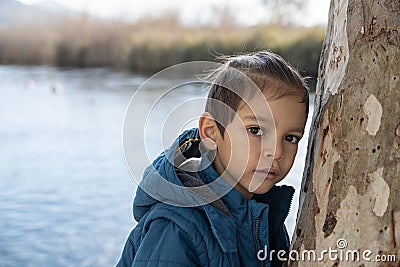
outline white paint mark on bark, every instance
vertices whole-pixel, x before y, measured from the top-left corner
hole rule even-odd
[[[334,248],[338,239],[343,238],[348,242],[347,248],[350,250],[358,250],[362,251],[368,249],[372,251],[379,251],[378,234],[376,230],[369,233],[364,232],[363,229],[374,229],[372,227],[378,221],[378,217],[372,216],[371,206],[367,200],[371,196],[364,196],[357,193],[357,189],[352,185],[350,185],[346,197],[341,201],[340,206],[336,213],[335,218],[337,219],[337,223],[332,233],[326,238],[323,235],[323,231],[317,231],[316,244],[318,253],[321,253],[321,249],[327,249],[330,247]],[[323,262],[319,262],[320,266],[331,266],[333,261],[329,261],[329,257],[327,257]],[[364,238],[367,233],[370,238]],[[367,220],[362,218],[371,218]]]
[[[368,187],[367,191],[364,195],[358,194],[356,187],[352,185],[349,186],[346,196],[340,203],[340,207],[336,212],[335,216],[337,223],[333,231],[328,237],[324,237],[324,233],[322,229],[323,222],[321,217],[325,218],[326,214],[326,202],[319,205],[321,211],[325,216],[316,215],[316,249],[325,249],[333,246],[339,238],[345,238],[348,242],[348,248],[352,250],[364,250],[379,251],[382,245],[382,243],[393,236],[392,227],[382,235],[376,226],[381,225],[381,218],[388,209],[388,201],[390,193],[390,189],[383,177],[384,168],[382,167],[377,170],[369,174],[371,183]],[[400,212],[396,214],[397,222],[400,223]],[[329,262],[323,262],[324,266]],[[368,233],[363,230],[369,229]],[[366,233],[369,238],[365,238]]]
[[[328,67],[324,70],[328,73],[325,73],[326,81],[326,85],[329,90],[325,91],[333,95],[338,93],[339,86],[344,76],[346,70],[349,57],[349,52],[347,32],[347,14],[348,0],[334,0],[334,14],[337,20],[334,24],[333,33],[331,40],[332,40],[329,50],[328,62],[327,63]]]
[[[358,194],[356,187],[352,185],[349,186],[346,197],[340,202],[340,207],[336,212],[335,218],[337,219],[337,223],[331,235],[325,238],[323,236],[323,231],[317,231],[316,242],[316,247],[322,249],[333,247],[336,242],[339,238],[344,238],[348,243],[347,249],[352,250],[357,250],[362,251],[369,250],[378,252],[382,247],[383,243],[392,236],[391,227],[382,235],[379,230],[378,226],[381,225],[381,218],[376,215],[375,207],[379,213],[387,209],[386,198],[379,199],[378,192],[374,187],[386,188],[382,182],[383,167],[371,175],[371,179],[375,179],[368,188],[366,194],[362,195]],[[328,265],[329,261],[324,261],[321,266]],[[400,221],[400,213],[398,218]],[[368,234],[368,238],[364,237]]]
[[[377,216],[382,217],[386,211],[388,206],[388,201],[390,193],[390,189],[388,185],[382,176],[383,176],[383,166],[373,173],[369,175],[371,179],[373,182],[371,186],[372,194],[372,198],[374,198],[374,204],[373,211]]]
[[[367,99],[364,105],[364,113],[367,115],[368,119],[366,129],[369,135],[371,135],[375,136],[376,134],[379,130],[381,123],[381,119],[383,111],[382,105],[380,103],[376,97],[372,94],[367,98]]]

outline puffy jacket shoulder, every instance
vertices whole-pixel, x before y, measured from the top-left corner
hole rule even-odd
[[[127,241],[123,252],[123,256],[117,266],[215,266],[221,265],[221,261],[215,265],[215,261],[217,257],[221,260],[217,255],[221,255],[222,251],[215,239],[206,218],[201,210],[193,208],[174,207],[163,203],[157,203],[152,208],[132,231]]]

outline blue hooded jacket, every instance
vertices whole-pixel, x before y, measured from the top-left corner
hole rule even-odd
[[[289,211],[294,189],[288,186],[275,186],[265,194],[255,196],[250,200],[244,199],[240,193],[221,179],[212,166],[206,155],[201,153],[200,137],[197,129],[191,129],[182,133],[172,146],[162,154],[146,169],[135,196],[133,207],[134,218],[139,222],[128,237],[120,260],[117,266],[121,267],[140,266],[161,266],[165,267],[180,266],[281,266],[282,262],[278,258],[276,253],[280,250],[289,250],[289,238],[284,223]],[[191,190],[196,187],[200,190]]]

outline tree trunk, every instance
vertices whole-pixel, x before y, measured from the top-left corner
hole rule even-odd
[[[308,146],[309,150],[306,161],[300,197],[299,211],[290,254],[289,266],[400,266],[400,85],[400,0],[332,0],[329,15],[329,21],[321,58],[313,118]]]

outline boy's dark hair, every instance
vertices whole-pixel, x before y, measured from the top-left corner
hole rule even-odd
[[[309,94],[306,80],[288,63],[280,56],[269,51],[262,51],[255,53],[222,58],[224,64],[212,71],[208,78],[209,88],[209,92],[206,104],[205,111],[210,113],[215,120],[220,131],[223,137],[225,129],[225,126],[231,122],[243,99],[253,95],[249,90],[249,86],[257,86],[262,92],[267,94],[269,100],[275,100],[288,95],[299,96],[301,97],[300,103],[305,103],[308,115]],[[250,85],[249,81],[254,84]]]

